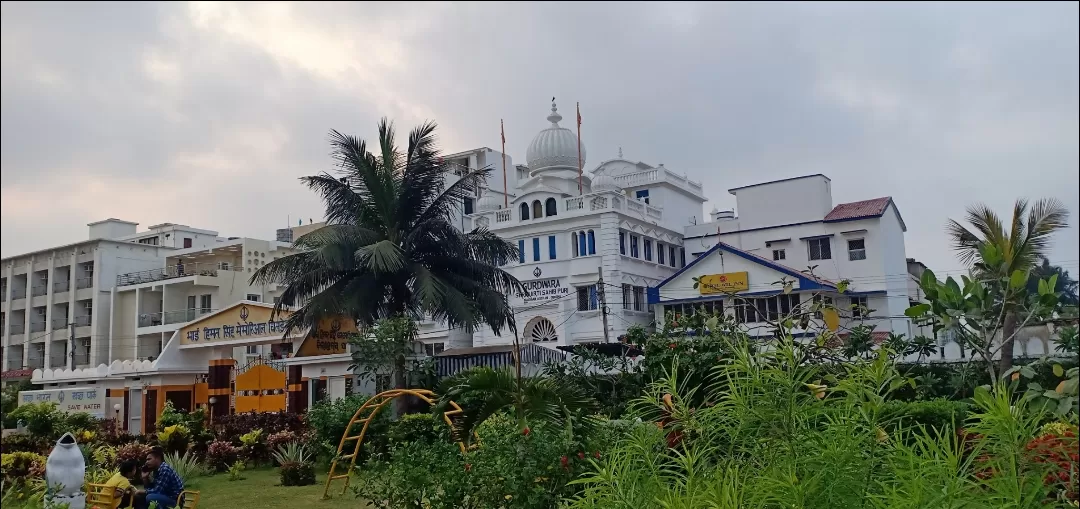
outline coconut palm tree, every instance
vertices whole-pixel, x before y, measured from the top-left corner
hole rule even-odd
[[[393,124],[384,119],[378,124],[378,154],[373,154],[365,141],[332,130],[329,137],[335,169],[331,172],[300,179],[323,198],[327,225],[295,239],[296,253],[268,263],[253,274],[251,281],[257,284],[277,283],[286,286],[273,312],[278,313],[285,307],[295,308],[286,323],[288,330],[312,327],[325,317],[347,316],[366,326],[388,316],[428,317],[468,331],[487,325],[497,333],[505,327],[516,328],[506,295],[520,290],[520,282],[498,266],[517,258],[517,248],[482,227],[463,233],[452,224],[452,214],[463,206],[464,199],[486,180],[490,169],[469,170],[447,187],[445,169],[436,147],[435,122],[426,122],[411,131],[405,152],[397,148]],[[404,356],[399,356],[394,385],[404,387]]]
[[[966,219],[973,231],[954,220],[949,220],[946,229],[961,261],[971,266],[975,278],[998,280],[1009,277],[1016,271],[1027,273],[1045,256],[1053,233],[1067,227],[1069,213],[1057,199],[1041,199],[1029,207],[1028,200],[1019,199],[1015,202],[1010,223],[1003,223],[998,215],[985,204],[976,204],[967,208]],[[1004,319],[1001,326],[1002,338],[999,372],[1003,373],[1012,367],[1013,355],[1013,342],[1017,327],[1018,308],[1021,303],[1016,299],[1007,299],[1002,303]],[[992,246],[1001,256],[1000,263],[987,263],[980,254],[983,246]]]

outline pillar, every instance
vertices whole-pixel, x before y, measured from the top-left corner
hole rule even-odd
[[[231,385],[233,370],[236,362],[232,359],[214,359],[209,362],[207,385],[208,406],[212,416],[229,415],[230,411]],[[215,398],[215,403],[209,404],[209,398]]]

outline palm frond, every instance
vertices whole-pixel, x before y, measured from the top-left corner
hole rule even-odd
[[[1037,201],[1031,208],[1027,219],[1026,234],[1017,242],[1015,256],[1027,267],[1032,267],[1037,264],[1040,258],[1044,258],[1050,246],[1050,239],[1052,234],[1068,227],[1069,212],[1058,200],[1051,198]]]

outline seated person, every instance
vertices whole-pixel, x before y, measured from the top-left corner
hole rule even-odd
[[[137,462],[133,460],[125,460],[119,464],[119,471],[106,481],[105,486],[115,490],[114,499],[112,509],[132,507],[133,499],[133,489],[130,481],[135,477],[137,470]]]
[[[159,447],[153,447],[147,457],[146,465],[148,469],[153,471],[153,478],[144,485],[146,490],[140,490],[139,494],[144,494],[145,498],[141,501],[147,508],[152,502],[157,502],[159,509],[171,509],[176,507],[178,499],[184,488],[183,481],[169,465],[165,463],[163,450]]]

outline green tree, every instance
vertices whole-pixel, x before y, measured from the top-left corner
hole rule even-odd
[[[1044,257],[1041,264],[1036,266],[1029,277],[1027,284],[1027,289],[1029,293],[1037,293],[1038,284],[1039,280],[1044,279],[1048,280],[1052,276],[1057,275],[1057,285],[1053,290],[1059,293],[1059,306],[1064,307],[1069,306],[1074,307],[1080,304],[1080,298],[1078,298],[1078,285],[1080,285],[1077,280],[1072,279],[1068,271],[1059,266],[1051,265],[1048,259]]]
[[[332,130],[329,137],[335,171],[300,179],[323,198],[327,225],[298,238],[294,244],[299,252],[268,263],[253,274],[251,281],[257,284],[282,283],[285,287],[274,313],[288,307],[296,309],[287,320],[288,331],[316,326],[322,318],[344,315],[367,327],[388,316],[428,317],[468,331],[487,325],[497,333],[507,326],[514,328],[513,314],[506,295],[522,289],[519,281],[498,266],[516,258],[518,249],[483,227],[464,233],[452,225],[452,216],[489,175],[490,168],[471,170],[460,175],[457,181],[446,186],[447,174],[436,147],[435,124],[429,121],[412,130],[404,153],[397,148],[393,124],[384,119],[379,123],[378,155],[369,152],[367,142]],[[396,356],[395,387],[405,387],[405,355]]]
[[[1014,204],[1011,221],[1006,225],[994,211],[984,204],[976,204],[967,208],[966,219],[973,229],[969,229],[955,220],[948,220],[947,231],[961,260],[970,265],[975,279],[996,281],[1009,278],[1017,271],[1023,272],[1026,283],[1027,275],[1046,254],[1052,233],[1067,227],[1069,213],[1058,200],[1052,198],[1039,200],[1030,208],[1027,199],[1018,199]],[[999,371],[1004,372],[1011,368],[1013,360],[1013,343],[1019,317],[1017,311],[1024,301],[1026,292],[1009,292],[1013,297],[999,302],[1003,309],[1002,342]],[[985,246],[994,246],[997,256],[994,260],[988,260],[983,255]]]

